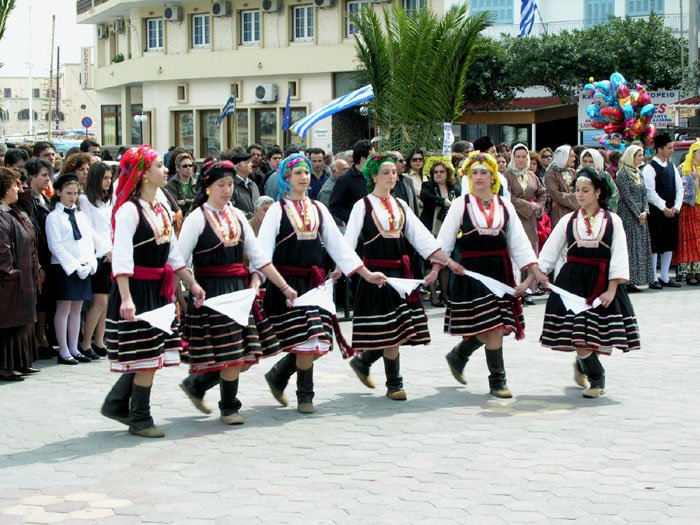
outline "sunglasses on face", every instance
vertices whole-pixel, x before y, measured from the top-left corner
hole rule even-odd
[[[186,169],[194,167],[193,166],[193,164],[182,164],[184,165],[180,165],[181,170],[182,169]]]
[[[407,162],[403,159],[397,159],[397,163],[404,163]]]
[[[411,162],[418,162],[418,161],[422,162],[423,160],[423,158],[415,158],[411,159]]]
[[[543,154],[543,158],[552,158],[553,156],[549,154],[545,154],[544,156]]]

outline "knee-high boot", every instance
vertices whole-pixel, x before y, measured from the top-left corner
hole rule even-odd
[[[134,377],[135,373],[122,373],[106,397],[101,409],[101,414],[106,417],[113,419],[125,425],[129,425],[129,401],[131,397]]]
[[[380,349],[375,351],[363,351],[351,359],[350,366],[364,385],[370,388],[375,388],[375,384],[371,377],[369,377],[370,369],[371,365],[381,358],[384,354]]]
[[[487,364],[490,373],[489,377],[490,393],[495,396],[501,398],[512,398],[512,393],[508,388],[506,382],[506,376],[503,358],[503,352],[502,347],[497,349],[485,349]]]
[[[463,374],[464,369],[471,355],[484,344],[478,340],[476,336],[473,336],[467,339],[464,339],[458,344],[446,355],[446,359],[450,368],[450,370],[456,380],[463,384],[467,384],[467,381]]]
[[[310,369],[304,370],[296,368],[297,378],[297,390],[298,412],[305,414],[309,414],[314,413],[313,399],[314,395],[313,370],[313,364]]]
[[[206,414],[213,412],[211,407],[203,398],[207,390],[211,389],[219,383],[220,371],[212,371],[201,374],[189,374],[180,385],[181,388],[192,402],[197,409]]]
[[[406,400],[407,398],[406,394],[403,388],[403,382],[402,377],[400,374],[400,358],[398,355],[397,358],[393,360],[388,359],[384,356],[384,363],[386,378],[387,396],[393,400]]]
[[[154,425],[154,422],[150,412],[150,400],[151,386],[148,387],[140,386],[134,383],[132,389],[131,404],[129,414],[129,433],[143,437],[154,438],[164,437],[164,433]]]
[[[285,388],[287,387],[289,380],[296,370],[296,354],[289,352],[281,359],[265,374],[265,378],[273,395],[278,402],[284,406],[288,406],[288,401],[284,393]]]
[[[227,381],[222,378],[219,381],[221,400],[220,398],[219,405],[221,414],[220,418],[222,422],[231,425],[244,424],[244,419],[238,412],[243,405],[237,397],[239,380],[231,381]]]
[[[599,397],[605,393],[605,371],[596,353],[592,353],[587,358],[579,360],[582,366],[584,372],[587,376],[590,384],[589,388],[583,392],[583,396],[587,398],[595,398]]]

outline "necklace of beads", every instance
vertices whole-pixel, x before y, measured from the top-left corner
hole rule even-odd
[[[298,230],[305,231],[311,231],[310,216],[308,208],[304,206],[303,201],[292,200],[295,208],[299,216],[300,222],[295,215],[293,218]]]
[[[380,203],[383,209],[387,212],[389,224],[389,229],[394,230],[398,223],[398,221],[394,213],[393,207],[391,206],[390,197],[384,198],[379,197]]]
[[[234,225],[226,211],[226,207],[221,211],[211,210],[214,221],[218,230],[223,238],[226,242],[230,241],[234,236]],[[223,223],[220,219],[219,215],[223,216],[227,223],[229,228],[227,233]]]
[[[162,205],[157,201],[154,203],[149,201],[149,206],[156,216],[160,217],[163,223],[163,227],[162,236],[170,238],[171,234],[171,222],[169,217]]]
[[[588,235],[591,236],[593,235],[593,227],[595,223],[597,214],[601,208],[597,208],[594,213],[590,216],[587,215],[586,211],[582,209],[582,214],[585,228]]]

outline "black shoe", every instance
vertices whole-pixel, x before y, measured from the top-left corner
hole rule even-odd
[[[31,374],[35,374],[40,372],[41,370],[37,369],[27,366],[23,367],[21,367],[15,370],[22,374],[26,375]]]
[[[106,357],[107,353],[107,351],[105,347],[99,347],[93,343],[92,345],[91,343],[91,349],[92,349],[94,353],[101,357]]]
[[[313,368],[313,364],[312,367],[306,370],[302,370],[296,367],[297,379],[297,389],[296,393],[297,397],[298,405],[297,411],[303,414],[309,414],[314,413],[313,399],[314,395]]]
[[[89,357],[80,353],[76,355],[71,356],[77,361],[83,363],[87,363],[92,361],[93,360]]]
[[[546,295],[546,292],[543,290],[538,288],[536,291],[532,292],[531,293],[532,296],[536,296],[537,297]]]
[[[56,352],[55,351],[52,347],[45,346],[41,346],[39,347],[38,348],[38,358],[42,360],[48,359],[52,359],[56,356]]]
[[[59,355],[57,358],[57,362],[58,364],[67,365],[75,365],[79,364],[77,359],[72,356],[65,358]]]
[[[650,284],[649,285],[649,289],[658,290],[662,290],[663,288],[663,286],[658,282],[660,281],[655,281]]]
[[[631,284],[629,284],[626,286],[628,294],[629,293],[640,293],[642,290],[635,285]]]
[[[296,372],[296,354],[291,353],[287,353],[287,355],[278,361],[264,376],[274,397],[282,406],[288,406],[288,401],[284,392],[292,375]]]
[[[19,375],[13,373],[7,374],[9,375],[0,374],[0,381],[16,382],[20,381],[24,381],[24,378],[20,375]]]
[[[464,339],[458,344],[445,356],[451,371],[456,380],[462,384],[468,384],[463,374],[464,369],[472,354],[483,345],[475,336],[470,338]]]
[[[100,356],[93,351],[92,347],[88,347],[87,349],[83,349],[80,345],[78,349],[80,353],[87,357],[91,360],[99,360]]]
[[[523,304],[530,306],[535,304],[534,300],[527,296],[523,296],[521,299]]]
[[[662,287],[676,288],[680,288],[682,285],[669,279],[668,283],[663,281],[664,280],[659,279],[659,282]]]

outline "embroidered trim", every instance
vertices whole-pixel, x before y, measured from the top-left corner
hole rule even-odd
[[[228,247],[237,245],[241,236],[242,228],[237,216],[233,210],[227,205],[221,212],[224,216],[228,225],[231,230],[229,236],[226,235],[225,226],[220,220],[216,211],[202,206],[202,208],[205,218],[218,239],[222,242],[223,245]]]
[[[298,216],[296,205],[290,205],[286,199],[283,207],[295,233],[298,240],[313,240],[317,238],[320,221],[319,212],[317,207],[312,205],[311,201],[305,198],[304,203],[305,212],[303,217]]]
[[[385,210],[389,218],[390,229],[385,229],[379,218],[373,205],[370,199],[368,197],[368,201],[372,210],[371,215],[373,221],[380,235],[384,238],[399,238],[402,236],[405,223],[405,215],[402,208],[395,199],[390,200],[392,209],[394,208],[394,202],[396,202],[396,207],[398,207],[399,213],[398,219],[391,220],[391,216],[388,210]],[[391,227],[393,224],[394,228]]]
[[[599,231],[596,237],[591,239],[585,239],[580,236],[578,229],[578,223],[580,212],[576,214],[572,227],[574,238],[578,247],[583,248],[598,248],[601,243],[603,237],[607,226],[608,217],[601,209],[603,216]]]
[[[469,215],[474,228],[480,235],[498,236],[505,225],[505,218],[504,207],[498,197],[495,194],[493,199],[496,204],[494,210],[495,214],[494,221],[498,219],[499,224],[490,228],[481,227],[477,222],[471,205],[476,198],[469,194],[468,197],[470,202],[465,202],[465,206]],[[478,204],[473,204],[475,208]],[[462,235],[468,235],[468,233]]]

